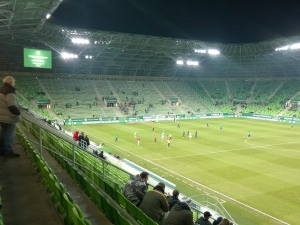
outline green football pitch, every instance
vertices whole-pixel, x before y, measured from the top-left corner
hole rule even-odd
[[[120,124],[81,125],[71,127],[71,130],[84,131],[90,139],[98,144],[104,142],[111,149],[113,153],[130,160],[176,184],[176,188],[184,194],[191,197],[196,201],[200,201],[204,193],[219,198],[223,205],[238,224],[246,225],[263,224],[297,224],[300,210],[300,126],[295,125],[292,129],[291,124],[238,118],[225,118],[223,119],[210,119],[163,122]],[[167,149],[166,135],[172,134],[171,146]],[[186,134],[188,129],[192,134],[192,139],[182,135],[184,130]],[[137,145],[137,141],[134,137],[134,131],[141,140],[140,146]],[[166,131],[164,140],[160,139],[162,130]],[[157,144],[153,143],[154,134],[157,138]],[[251,139],[246,137],[251,130]],[[194,138],[196,129],[199,137]],[[115,143],[115,135],[120,139]],[[176,128],[179,122],[181,128]],[[209,128],[206,128],[206,123],[209,123]],[[223,130],[219,130],[222,123]],[[155,130],[151,131],[154,124]]]

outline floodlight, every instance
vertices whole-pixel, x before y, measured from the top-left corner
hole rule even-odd
[[[90,56],[88,57],[91,59],[94,57]]]
[[[176,64],[181,65],[185,64],[184,63],[183,60],[178,60],[177,59]]]
[[[194,52],[198,53],[202,53],[203,54],[207,53],[207,51],[203,49],[195,49]]]
[[[208,54],[215,55],[219,55],[220,53],[221,52],[215,49],[208,49]]]
[[[63,59],[69,59],[78,58],[78,55],[75,54],[71,54],[66,52],[62,52],[61,55]]]
[[[296,43],[292,45],[291,44],[290,49],[299,49],[300,47],[300,43]]]
[[[86,55],[85,58],[88,59],[88,55]]]
[[[189,65],[195,66],[199,65],[198,61],[192,61],[189,60],[186,62],[188,66]]]
[[[291,47],[288,45],[286,46],[280,47],[275,49],[275,51],[282,51],[287,50]]]
[[[52,15],[48,13],[46,16],[46,19],[49,19],[51,16]]]
[[[75,44],[89,44],[89,40],[88,39],[76,38],[72,38],[72,42]]]

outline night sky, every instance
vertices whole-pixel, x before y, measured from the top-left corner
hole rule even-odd
[[[287,37],[295,35],[300,35],[300,1],[292,0],[187,0],[183,1],[173,0],[63,0],[62,4],[58,8],[51,17],[50,22],[60,25],[78,28],[91,29],[157,36],[188,39],[226,43],[249,43],[268,40],[281,37]]]

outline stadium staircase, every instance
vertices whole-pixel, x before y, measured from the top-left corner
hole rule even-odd
[[[247,100],[247,103],[251,103],[255,88],[256,88],[257,82],[254,82],[253,86],[251,88],[250,92],[250,96]]]
[[[199,80],[198,82],[201,86],[207,95],[215,105],[216,103],[216,101],[212,98],[210,93],[209,92],[205,87],[203,84],[203,82],[202,84]]]
[[[179,111],[179,112],[184,114],[185,113],[186,113],[184,109],[182,109],[180,105],[181,105],[182,102],[180,98],[176,94],[169,86],[166,82],[163,82],[163,83],[165,86],[167,90],[168,91],[176,98],[178,99],[179,106],[176,106],[176,107]]]
[[[110,89],[110,90],[113,94],[113,96],[117,98],[117,102],[121,102],[121,101],[119,96],[113,87],[109,80],[105,80],[105,81]],[[123,115],[119,110],[118,108],[113,108],[114,113],[119,117],[122,117]]]
[[[167,100],[167,96],[164,96],[161,92],[157,87],[157,83],[156,85],[152,82],[150,82],[152,87],[159,96],[160,96],[161,100]],[[173,112],[173,111],[169,106],[168,104],[165,104],[165,106],[169,112]],[[161,90],[163,90],[162,88]]]
[[[272,99],[281,88],[283,86],[283,82],[282,81],[279,85],[274,91],[267,99],[267,101],[271,101],[269,100]]]
[[[233,97],[231,93],[229,85],[227,81],[225,81],[227,93],[228,98],[229,102],[232,102]]]
[[[291,106],[289,106],[287,107],[278,114],[277,116],[282,116],[288,112],[291,108]],[[300,91],[296,93],[288,102],[292,102],[292,100],[296,98],[300,93]]]

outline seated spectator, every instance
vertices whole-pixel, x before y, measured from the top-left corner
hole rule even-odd
[[[141,211],[142,211],[155,222],[159,224],[159,225],[163,225],[164,223],[165,217],[165,213],[169,211],[169,207],[167,199],[164,193],[165,188],[165,184],[161,182],[159,182],[154,188],[153,190],[147,192],[145,196],[143,201],[140,206]]]
[[[123,195],[132,203],[138,207],[139,207],[143,200],[148,188],[147,187],[147,183],[149,176],[150,175],[146,172],[142,172],[142,173],[137,175],[132,179],[129,180],[125,185],[123,191]]]
[[[87,134],[84,138],[84,140],[86,143],[86,147],[87,149],[90,144],[90,142],[88,137]]]
[[[210,212],[206,211],[205,213],[204,211],[203,217],[198,218],[195,223],[195,225],[211,225],[211,222],[210,224],[209,219],[212,215],[211,216]]]
[[[216,220],[211,224],[214,225],[219,225],[223,218],[222,217],[218,217],[217,220]]]
[[[77,131],[75,131],[73,135],[73,140],[78,141],[79,136],[79,132]]]
[[[177,190],[173,190],[173,192],[172,196],[168,196],[167,199],[170,209],[171,210],[174,205],[178,202],[179,202],[178,195],[179,197],[179,191]]]
[[[164,225],[194,225],[193,220],[193,214],[190,209],[189,204],[191,204],[191,199],[186,197],[184,197],[181,201],[177,201],[177,202],[172,208],[165,221]]]
[[[104,156],[104,152],[102,150],[99,154],[99,157],[105,160],[107,158]]]
[[[82,133],[78,136],[78,143],[80,147],[83,147],[84,136],[84,132],[80,132]]]
[[[230,225],[231,224],[228,219],[225,218],[221,220],[219,224],[220,225]]]

